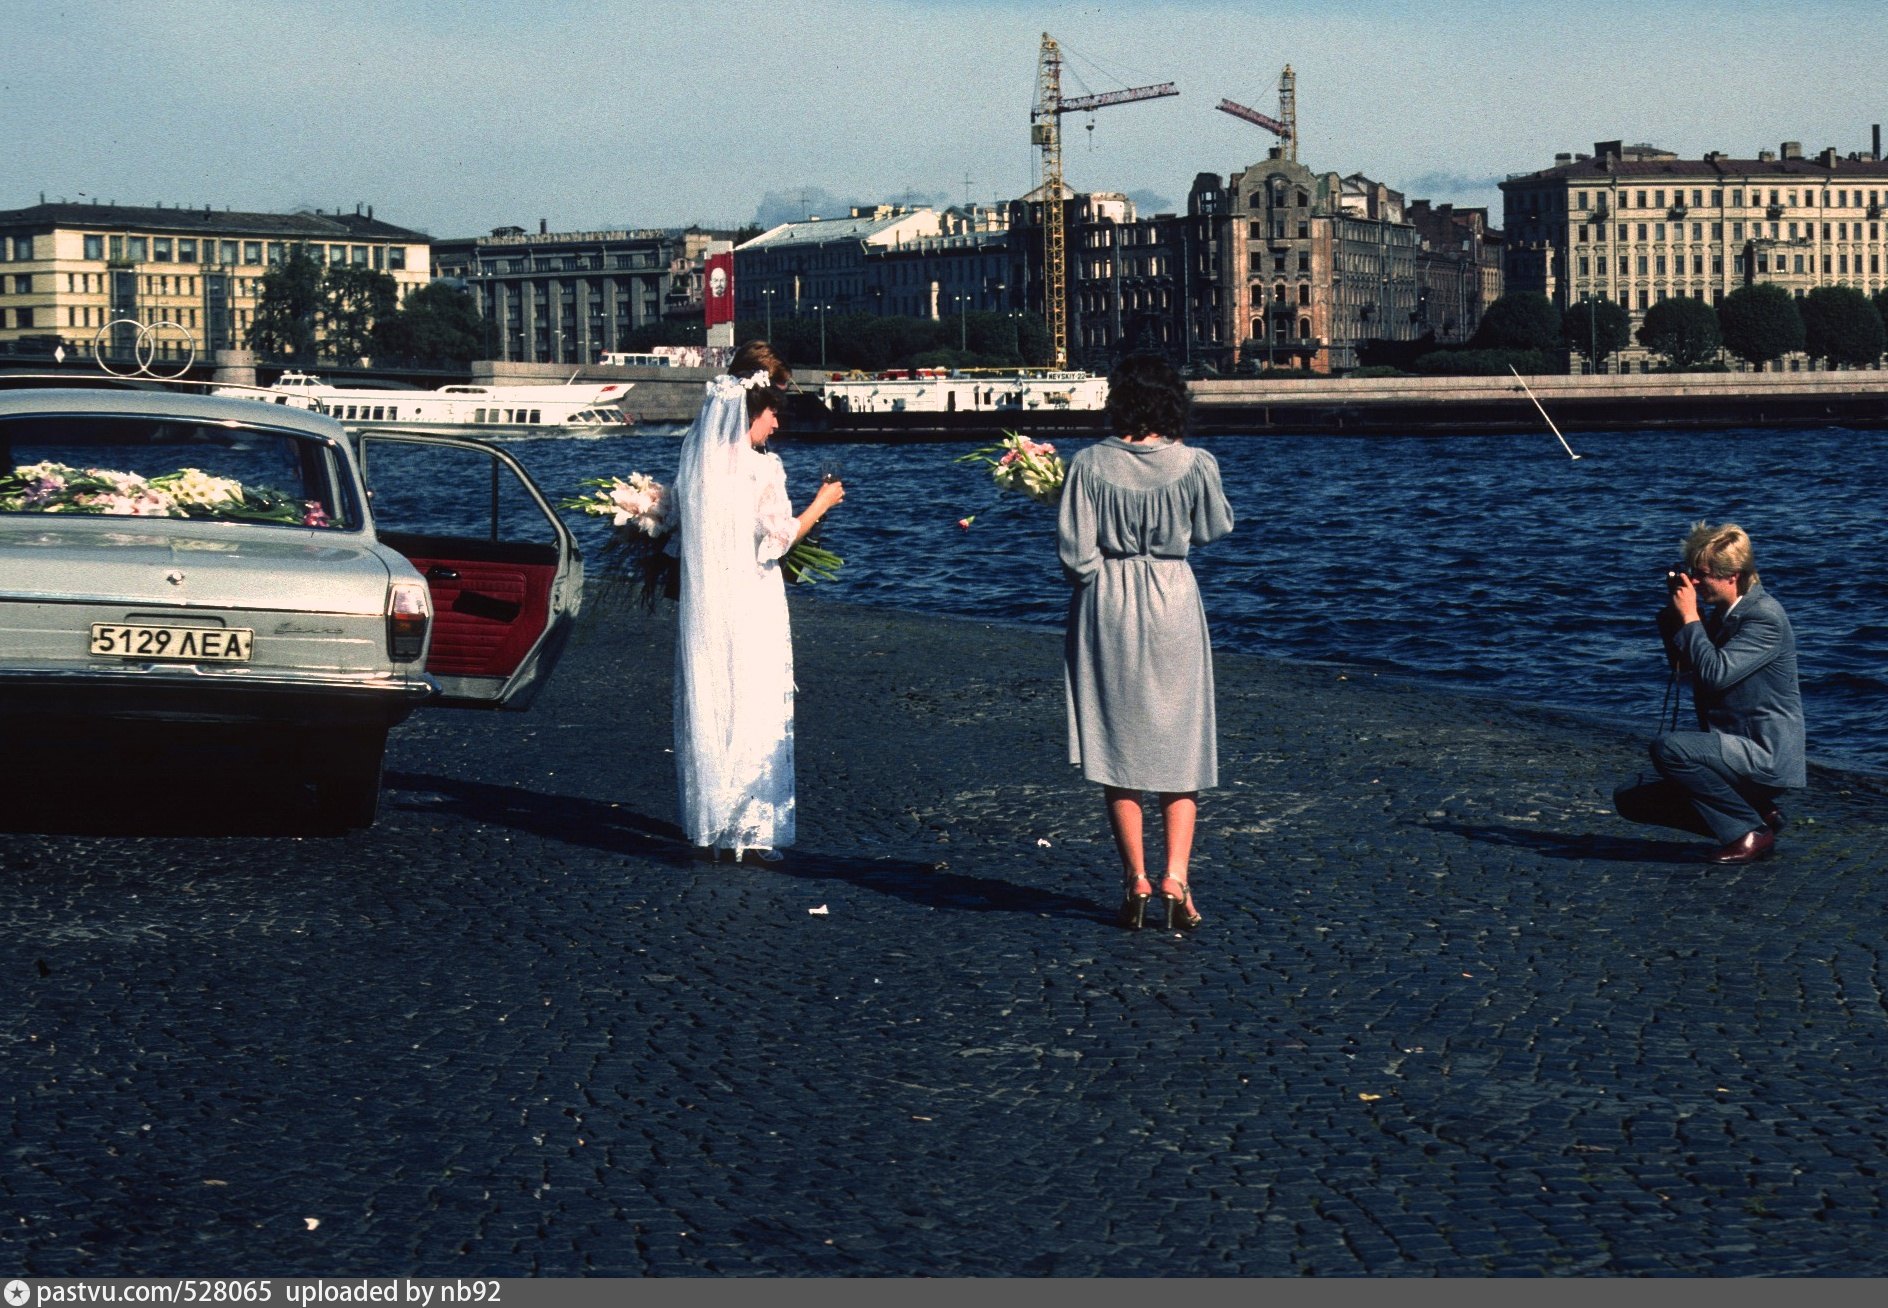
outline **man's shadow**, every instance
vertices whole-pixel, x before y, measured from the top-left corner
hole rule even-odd
[[[1524,850],[1543,857],[1571,861],[1599,861],[1625,863],[1701,864],[1703,855],[1696,842],[1559,832],[1519,826],[1431,820],[1422,823],[1426,827],[1491,845]]]
[[[676,823],[651,817],[617,803],[418,773],[388,772],[383,807],[414,813],[448,813],[479,824],[499,825],[547,839],[655,861],[674,868],[696,867],[695,850]],[[1035,888],[1005,880],[946,871],[933,864],[907,858],[840,854],[799,846],[786,850],[780,863],[758,865],[767,872],[804,880],[839,882],[932,908],[969,912],[1009,912],[1110,921],[1114,911],[1088,899]]]

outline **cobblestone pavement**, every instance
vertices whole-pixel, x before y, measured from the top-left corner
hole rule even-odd
[[[584,633],[528,715],[424,714],[396,732],[382,822],[346,839],[295,834],[301,800],[252,767],[192,777],[160,759],[135,782],[49,784],[25,796],[18,746],[0,851],[0,901],[9,947],[0,968],[0,1268],[28,1274],[1882,1274],[1888,1271],[1888,1007],[1884,1006],[1882,783],[1818,772],[1773,860],[1743,871],[1708,869],[1694,840],[1631,828],[1610,814],[1610,787],[1640,767],[1639,743],[1613,728],[1325,669],[1221,656],[1222,789],[1204,797],[1195,881],[1208,924],[1194,936],[1120,931],[1099,795],[1065,764],[1057,635],[797,600],[802,843],[780,867],[706,869],[688,861],[671,824],[667,619],[621,612]]]

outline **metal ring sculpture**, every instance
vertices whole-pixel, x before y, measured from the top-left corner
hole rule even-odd
[[[95,334],[92,349],[97,365],[109,375],[128,378],[147,377],[157,380],[174,380],[183,376],[194,363],[196,352],[194,335],[182,324],[169,320],[162,320],[147,324],[128,318],[118,318],[105,323]],[[169,327],[182,334],[187,351],[183,361],[175,372],[162,375],[153,369],[158,341],[156,328]],[[112,367],[107,354],[108,333],[121,326],[136,327],[138,333],[133,352],[136,369],[122,373]]]

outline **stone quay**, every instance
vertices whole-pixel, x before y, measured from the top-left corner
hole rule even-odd
[[[518,716],[423,712],[395,732],[380,823],[342,839],[307,832],[307,796],[236,760],[215,780],[167,764],[160,739],[100,762],[22,764],[38,742],[17,741],[0,834],[0,908],[9,942],[0,1023],[0,1259],[17,1275],[801,1276],[1880,1275],[1888,1272],[1888,1021],[1884,1021],[1884,781],[1817,768],[1770,862],[1714,870],[1693,838],[1628,826],[1610,812],[1610,789],[1644,767],[1643,738],[1621,727],[1330,667],[1219,656],[1221,788],[1203,796],[1194,881],[1206,924],[1192,935],[1115,928],[1117,877],[1098,792],[1066,764],[1058,632],[857,607],[795,593],[800,843],[776,866],[697,865],[674,827],[669,715],[672,618],[622,605],[594,610],[536,707]]]

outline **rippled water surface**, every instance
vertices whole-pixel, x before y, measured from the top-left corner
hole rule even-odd
[[[1217,647],[1297,660],[1347,662],[1436,684],[1599,714],[1654,729],[1667,679],[1653,620],[1681,539],[1692,520],[1737,521],[1752,533],[1765,586],[1786,605],[1798,637],[1812,759],[1875,771],[1887,769],[1888,624],[1871,583],[1888,468],[1888,433],[1830,430],[1567,434],[1580,459],[1570,460],[1550,433],[1463,437],[1220,436],[1196,442],[1217,456],[1239,524],[1233,535],[1193,555]],[[997,493],[976,469],[956,463],[966,444],[801,445],[780,441],[795,505],[805,503],[825,462],[840,463],[849,497],[828,520],[824,543],[847,557],[845,576],[821,593],[852,601],[1059,626],[1067,594],[1055,560],[1053,514]],[[549,494],[568,493],[582,476],[643,470],[668,480],[680,442],[644,434],[587,441],[550,439],[511,444]],[[579,533],[595,544],[603,528],[592,520]]]

